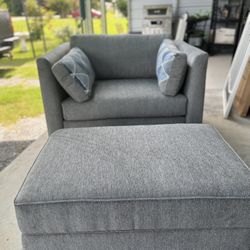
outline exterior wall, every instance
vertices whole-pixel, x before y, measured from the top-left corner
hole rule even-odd
[[[145,5],[162,4],[172,4],[173,8],[173,16],[174,14],[173,21],[174,21],[178,20],[179,16],[180,16],[187,12],[190,14],[211,12],[213,0],[128,0],[129,26],[129,31],[132,32],[141,32],[142,28],[143,14],[143,6]]]

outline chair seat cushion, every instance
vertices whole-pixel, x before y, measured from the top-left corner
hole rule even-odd
[[[92,99],[84,103],[77,103],[71,98],[66,99],[62,104],[63,114],[65,120],[71,121],[92,120],[116,118],[128,118],[151,117],[164,117],[185,116],[186,112],[187,99],[184,95],[180,94],[174,97],[162,95],[158,87],[156,79],[128,79],[124,80],[113,80],[95,81],[95,87]]]
[[[51,136],[36,160],[25,181],[15,201],[18,223],[23,234],[56,234],[65,233],[143,230],[182,229],[195,229],[250,228],[250,170],[223,140],[216,130],[208,125],[180,125],[171,125],[107,127],[70,129],[59,130]]]

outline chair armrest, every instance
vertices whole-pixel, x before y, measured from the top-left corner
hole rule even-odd
[[[69,43],[66,43],[61,45],[55,49],[44,56],[37,59],[37,65],[42,95],[45,113],[48,131],[49,135],[55,131],[59,129],[63,128],[63,118],[61,102],[67,97],[67,94],[59,84],[53,74],[51,68],[55,62],[59,60],[68,52],[70,48]]]
[[[206,75],[208,58],[208,54],[205,52],[184,42],[176,41],[176,43],[180,50],[185,52],[187,55],[188,65],[188,69],[184,85],[183,90],[184,95],[186,96],[188,100],[186,118],[186,123],[202,123],[203,116],[204,100],[205,89]]]

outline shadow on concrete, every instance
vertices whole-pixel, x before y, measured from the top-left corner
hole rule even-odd
[[[28,140],[26,141],[1,141],[0,144],[0,171],[2,170],[12,162],[19,154],[33,142],[33,140]]]

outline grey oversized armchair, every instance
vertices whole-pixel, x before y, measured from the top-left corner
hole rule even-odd
[[[37,60],[40,82],[44,105],[47,124],[49,134],[61,128],[75,127],[121,125],[153,124],[172,123],[202,123],[205,82],[208,55],[206,53],[181,41],[175,41],[178,48],[187,54],[188,66],[184,84],[179,94],[175,96],[164,96],[159,90],[156,77],[156,60],[159,47],[165,37],[161,35],[123,35],[117,36],[95,35],[72,36],[70,43],[65,43],[46,55]],[[59,84],[55,78],[51,70],[52,65],[63,57],[72,47],[79,47],[86,53],[94,69],[96,75],[96,79],[92,98],[86,102],[78,103],[72,100]]]

